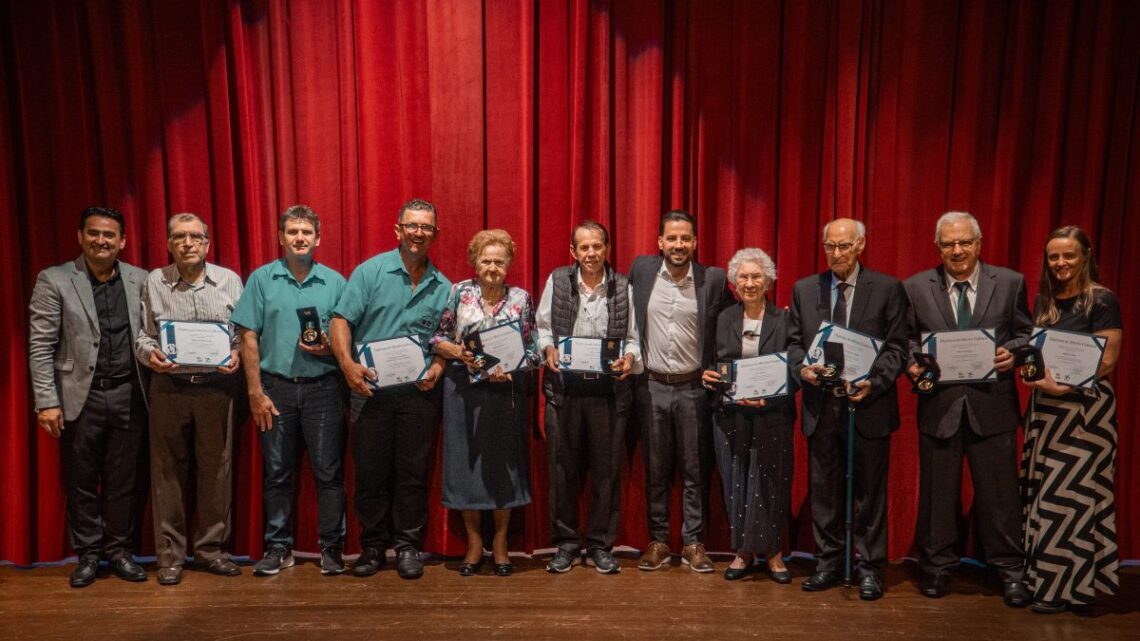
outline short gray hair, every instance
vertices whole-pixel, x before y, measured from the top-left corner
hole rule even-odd
[[[853,224],[854,222],[855,229],[856,241],[861,240],[865,238],[866,229],[864,223],[858,220],[850,219]],[[828,231],[831,225],[838,221],[833,220],[828,222],[823,226],[821,235],[823,241],[826,241]]]
[[[737,274],[741,266],[746,263],[753,263],[760,267],[766,288],[770,287],[777,277],[776,267],[773,260],[763,250],[756,248],[742,248],[735,253],[728,263],[727,270],[729,281],[735,284]]]
[[[969,213],[958,211],[950,211],[943,214],[937,221],[934,241],[936,245],[941,242],[941,230],[944,225],[964,221],[968,221],[976,240],[982,239],[982,234],[980,226],[976,218]]]
[[[168,221],[167,226],[167,235],[168,239],[171,237],[174,225],[177,223],[190,222],[197,222],[201,224],[206,238],[210,238],[208,225],[197,215],[189,212],[184,212],[173,215]]]

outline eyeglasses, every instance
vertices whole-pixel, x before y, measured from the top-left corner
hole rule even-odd
[[[428,224],[408,222],[409,223],[399,223],[399,225],[405,232],[410,234],[416,232],[417,230],[425,234],[433,234],[438,231],[438,227]]]
[[[848,242],[836,244],[834,243],[826,242],[822,244],[824,249],[828,254],[834,253],[836,249],[845,254],[855,247],[856,243],[850,243]]]
[[[978,243],[977,239],[965,239],[967,240],[945,241],[941,241],[937,243],[938,247],[943,251],[951,251],[960,248],[967,251],[973,248]]]
[[[180,244],[188,240],[191,244],[199,245],[208,242],[208,238],[205,234],[196,232],[192,233],[188,232],[181,232],[173,234],[169,237],[169,241]]]

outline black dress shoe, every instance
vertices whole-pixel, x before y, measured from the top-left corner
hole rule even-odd
[[[876,600],[882,597],[883,593],[883,588],[881,580],[878,574],[867,574],[862,578],[859,589],[859,595],[860,599],[870,601]]]
[[[410,546],[402,548],[397,551],[396,568],[399,576],[404,579],[417,579],[423,576],[424,566],[419,551]]]
[[[156,575],[158,584],[166,586],[176,585],[182,581],[182,568],[179,566],[157,568]]]
[[[459,574],[464,577],[473,576],[481,573],[485,559],[481,557],[476,563],[472,563],[464,562],[459,565],[458,570]]]
[[[357,560],[353,565],[352,574],[357,577],[367,577],[373,575],[383,566],[386,561],[386,556],[381,548],[369,546],[364,548]]]
[[[792,579],[792,574],[787,568],[782,570],[769,570],[769,575],[771,580],[778,584],[786,585],[791,583]]]
[[[494,571],[495,575],[504,577],[509,576],[513,573],[513,568],[512,563],[509,562],[505,563],[494,563]]]
[[[730,567],[725,569],[723,575],[725,580],[730,581],[738,580],[743,578],[752,572],[753,572],[754,565],[747,565],[740,568],[734,568]]]
[[[136,563],[128,556],[123,556],[110,562],[109,565],[112,572],[121,579],[133,582],[142,582],[147,580],[147,573],[140,565]]]
[[[821,571],[816,573],[801,583],[802,590],[811,592],[822,591],[832,588],[837,584],[839,578],[837,573],[832,571]]]
[[[78,559],[77,565],[70,575],[69,580],[70,587],[78,588],[88,586],[94,582],[97,575],[99,564],[99,556],[95,554],[85,554]]]
[[[920,592],[925,596],[931,598],[941,598],[947,594],[948,575],[944,573],[926,573],[923,577],[920,586]]]
[[[1012,581],[1004,583],[1003,590],[1003,601],[1007,606],[1017,608],[1024,608],[1032,602],[1032,598],[1024,582],[1020,581]]]

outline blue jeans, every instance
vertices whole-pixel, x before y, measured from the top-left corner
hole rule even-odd
[[[343,474],[344,420],[343,388],[337,373],[312,381],[297,383],[262,372],[262,382],[265,393],[272,400],[280,415],[274,418],[273,429],[260,433],[264,476],[263,503],[265,519],[265,543],[267,548],[280,545],[292,548],[295,540],[289,523],[293,504],[294,471],[298,465],[302,445],[307,448],[317,487],[319,541],[322,548],[332,545],[342,545],[345,533],[345,494]]]

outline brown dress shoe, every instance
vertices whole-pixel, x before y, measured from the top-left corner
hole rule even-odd
[[[217,558],[206,564],[199,564],[198,568],[215,575],[231,577],[240,575],[242,573],[240,567],[230,559],[224,558]]]
[[[641,570],[651,571],[659,569],[667,565],[671,560],[671,551],[666,543],[658,541],[651,541],[646,551],[639,560],[638,568]]]
[[[182,568],[179,566],[174,566],[172,567],[162,567],[157,570],[157,580],[159,585],[177,585],[182,579]]]
[[[688,566],[693,571],[701,573],[706,573],[714,571],[713,563],[706,553],[703,544],[698,542],[687,545],[682,549],[682,564]]]

